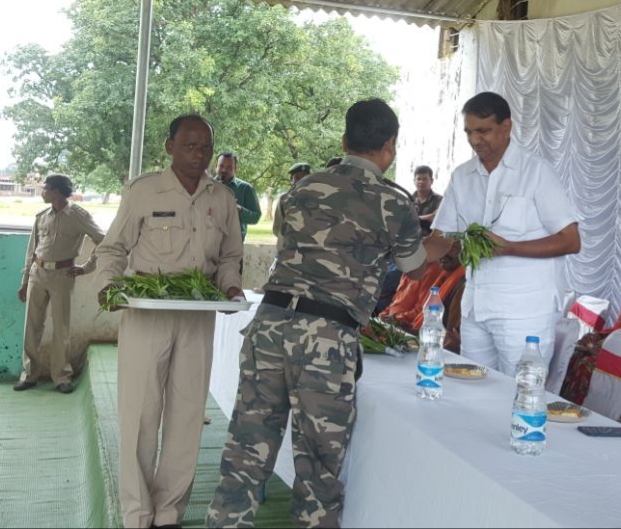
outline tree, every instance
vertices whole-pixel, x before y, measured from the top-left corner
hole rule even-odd
[[[239,176],[253,183],[259,191],[274,195],[288,186],[287,168],[296,161],[305,160],[318,169],[330,157],[341,152],[340,142],[346,109],[356,100],[368,97],[390,98],[390,89],[399,73],[370,49],[363,39],[355,34],[345,18],[321,24],[297,24],[294,15],[280,7],[248,4],[235,0],[155,0],[143,165],[145,170],[161,168],[167,160],[163,145],[169,122],[180,113],[199,112],[211,121],[216,131],[216,150],[236,150],[240,159]],[[68,14],[74,25],[73,37],[59,54],[50,55],[37,45],[18,48],[4,60],[5,69],[14,77],[16,102],[4,109],[4,116],[13,120],[18,130],[14,152],[20,176],[35,170],[60,170],[72,175],[81,186],[88,185],[103,193],[118,190],[128,174],[138,31],[138,0],[76,0]]]

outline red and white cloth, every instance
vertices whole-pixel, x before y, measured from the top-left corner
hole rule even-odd
[[[610,304],[607,300],[586,295],[581,295],[574,303],[571,307],[567,316],[569,318],[575,318],[579,320],[580,324],[580,331],[579,338],[588,333],[593,332],[600,332],[605,326],[607,312]]]

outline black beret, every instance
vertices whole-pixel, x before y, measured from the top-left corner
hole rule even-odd
[[[292,174],[298,172],[305,172],[309,174],[310,174],[311,170],[311,168],[310,164],[301,162],[303,163],[297,163],[291,166],[288,171],[288,174]]]

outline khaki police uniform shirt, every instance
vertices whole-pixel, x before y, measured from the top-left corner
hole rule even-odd
[[[189,195],[170,166],[161,172],[144,174],[132,180],[126,188],[117,214],[104,240],[97,248],[98,266],[97,286],[101,289],[113,282],[113,277],[122,275],[128,266],[134,272],[166,274],[199,268],[224,292],[233,287],[241,288],[240,264],[243,254],[239,217],[234,198],[228,189],[207,175],[202,176],[195,194]]]
[[[385,183],[380,170],[375,164],[361,157],[347,156],[341,164],[307,176],[281,198],[275,215],[274,233],[278,238],[278,253],[276,265],[264,290],[275,290],[344,306],[355,320],[362,324],[367,322],[377,302],[388,265],[388,256],[392,255],[398,268],[406,273],[423,266],[427,254],[421,243],[421,231],[415,207],[401,192]]]
[[[50,207],[40,212],[36,216],[31,234],[27,251],[22,285],[26,285],[31,267],[36,257],[49,262],[64,261],[78,257],[80,253],[85,235],[89,236],[96,246],[103,240],[105,234],[95,222],[89,212],[74,203],[69,202],[62,210],[56,212]],[[95,248],[88,259],[83,265],[85,273],[90,273],[96,268]]]

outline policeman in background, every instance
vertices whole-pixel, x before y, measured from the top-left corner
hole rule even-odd
[[[199,451],[211,368],[215,312],[196,311],[144,310],[124,309],[120,322],[118,342],[118,401],[120,428],[120,499],[125,527],[180,526],[192,488]],[[243,296],[239,266],[242,255],[242,242],[238,211],[233,195],[205,172],[213,156],[214,135],[211,125],[199,115],[178,116],[170,125],[165,149],[172,158],[172,165],[160,172],[144,174],[130,181],[122,199],[117,215],[97,252],[99,263],[98,282],[102,289],[99,294],[100,305],[104,303],[107,287],[128,268],[140,274],[175,273],[197,267],[230,298]],[[162,436],[158,464],[158,431],[161,427]]]
[[[343,501],[343,486],[338,478],[355,417],[355,381],[359,357],[358,326],[366,324],[376,304],[387,265],[386,256],[391,252],[399,268],[415,280],[423,276],[427,254],[421,243],[420,227],[414,205],[401,193],[383,182],[382,175],[394,161],[399,123],[393,110],[380,99],[360,101],[348,109],[343,144],[347,155],[340,164],[305,177],[280,200],[273,226],[279,255],[255,317],[245,331],[246,338],[240,354],[240,384],[221,461],[221,478],[207,513],[207,527],[251,527],[257,509],[262,485],[271,476],[291,409],[295,477],[291,512],[295,523],[301,527],[338,527]],[[442,255],[430,248],[430,259]]]
[[[311,173],[311,168],[310,164],[303,162],[299,163],[296,163],[289,168],[288,173],[290,176],[291,187],[295,186],[303,177]]]
[[[50,352],[50,377],[59,392],[66,394],[71,393],[74,389],[71,381],[73,370],[69,360],[70,338],[71,299],[76,277],[93,271],[96,265],[95,250],[83,265],[76,265],[74,261],[80,253],[85,235],[89,236],[96,246],[104,239],[104,233],[85,209],[67,200],[73,194],[73,184],[67,176],[57,174],[46,177],[41,198],[51,206],[37,214],[31,233],[23,273],[22,285],[18,291],[18,298],[26,304],[26,313],[24,334],[23,371],[19,381],[14,387],[14,391],[23,391],[34,387],[43,371],[43,360],[39,351],[44,330],[47,307],[51,305],[53,331]]]

